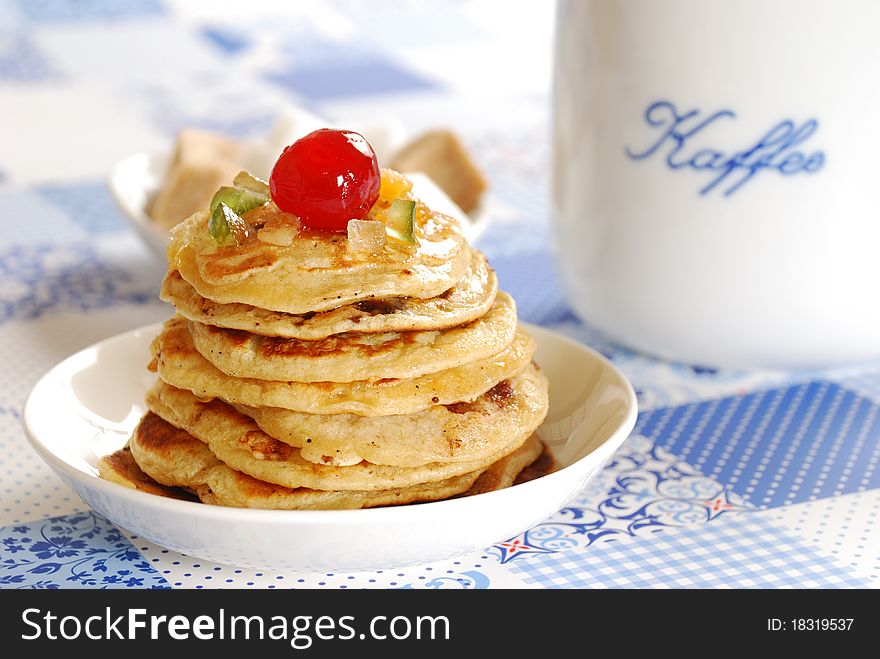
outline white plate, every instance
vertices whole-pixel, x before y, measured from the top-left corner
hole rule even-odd
[[[146,371],[150,342],[161,326],[155,324],[108,339],[67,358],[38,380],[24,407],[23,426],[34,449],[85,502],[118,525],[157,544],[196,557],[228,564],[266,569],[344,571],[404,566],[451,558],[505,540],[533,526],[567,504],[596,475],[634,427],[637,411],[634,391],[623,375],[599,354],[574,341],[539,327],[529,327],[539,346],[536,359],[550,379],[551,403],[549,415],[539,432],[564,468],[531,482],[483,495],[416,505],[349,511],[278,511],[231,508],[181,501],[135,491],[98,478],[96,466],[98,458],[123,446],[144,411],[143,396],[155,377]]]
[[[109,178],[109,187],[124,216],[155,255],[164,260],[168,239],[168,232],[149,218],[145,211],[149,201],[157,191],[163,179],[171,157],[170,151],[151,153],[138,153],[127,156],[112,168]],[[470,215],[466,214],[429,178],[423,174],[409,173],[408,177],[413,181],[413,193],[433,209],[455,217],[461,222],[467,239],[472,243],[482,235],[489,223],[490,214],[483,205]]]

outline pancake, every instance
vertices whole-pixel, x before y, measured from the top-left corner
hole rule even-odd
[[[277,407],[315,414],[327,415],[348,413],[369,416],[416,413],[437,404],[444,405],[465,401],[472,401],[502,380],[511,378],[526,369],[536,348],[534,340],[522,329],[518,330],[510,347],[496,355],[461,366],[411,379],[394,379],[345,383],[312,383],[282,382],[230,377],[212,365],[195,350],[185,321],[179,317],[167,321],[162,331],[151,344],[155,366],[164,381],[178,388],[187,389],[202,399],[217,398],[244,405]]]
[[[544,451],[549,450],[535,435],[531,435],[521,447],[503,459],[493,464],[480,475],[469,489],[463,496],[471,496],[505,488],[519,482],[519,475],[542,456]]]
[[[216,458],[206,445],[152,413],[147,413],[136,428],[130,444],[132,454],[143,471],[158,482],[154,487],[154,493],[161,494],[171,491],[170,487],[174,486],[192,489],[203,503],[229,506],[270,509],[352,509],[403,504],[441,499],[467,492],[483,472],[477,471],[434,483],[377,491],[322,491],[303,488],[292,489],[264,482],[232,469]],[[522,462],[520,454],[514,453],[509,459],[493,466],[494,472],[502,471],[505,478],[513,469],[512,463]]]
[[[499,292],[491,309],[482,318],[462,326],[440,331],[393,332],[377,334],[346,333],[314,341],[268,337],[189,321],[189,327],[195,349],[216,367],[230,376],[279,381],[310,382],[348,382],[360,380],[395,378],[413,378],[429,373],[452,368],[497,354],[512,343],[517,328],[516,305],[508,294]]]
[[[221,304],[203,297],[175,270],[168,271],[163,283],[161,299],[174,305],[180,314],[190,320],[219,327],[242,330],[255,334],[305,340],[321,339],[331,335],[354,331],[368,333],[443,329],[470,322],[484,315],[493,304],[498,289],[497,278],[482,254],[474,249],[469,267],[462,279],[452,288],[433,298],[396,297],[361,301],[324,312],[300,315],[271,311],[240,303]]]
[[[477,494],[513,485],[517,475],[542,446],[535,436],[530,437],[520,448],[490,466],[483,473],[475,472],[437,483],[377,492],[329,492],[304,489],[291,489],[263,482],[229,468],[215,457],[205,445],[152,413],[147,413],[136,429],[130,445],[145,468],[175,487],[160,484],[141,470],[130,454],[126,459],[139,474],[138,479],[149,484],[143,491],[168,496],[183,487],[195,491],[203,502],[218,505],[271,509],[326,509],[365,508],[386,505],[395,505]],[[461,489],[468,483],[473,483],[465,492]],[[186,456],[186,462],[181,461],[179,456]]]
[[[471,258],[471,251],[456,220],[420,207],[415,228],[416,245],[411,247],[397,241],[389,241],[381,254],[354,253],[348,250],[346,234],[303,230],[290,246],[281,247],[251,240],[240,246],[216,247],[208,232],[208,211],[194,214],[172,230],[168,253],[169,264],[204,297],[222,303],[242,303],[265,309],[294,314],[325,311],[366,299],[408,296],[424,299],[439,296],[457,284],[467,271]]]
[[[474,460],[498,451],[523,428],[536,428],[546,415],[548,404],[546,378],[533,366],[529,366],[523,373],[510,380],[504,380],[471,403],[458,403],[448,406],[435,406],[416,414],[370,417],[347,414],[321,416],[268,407],[235,406],[238,410],[251,417],[266,434],[299,449],[303,459],[319,464],[354,465],[362,461],[377,464],[409,468],[431,463],[452,463]]]
[[[133,489],[161,496],[185,500],[196,500],[195,496],[180,488],[162,485],[142,471],[132,456],[129,446],[127,446],[99,459],[97,465],[99,476],[103,479]]]
[[[534,427],[524,428],[507,438],[506,444],[499,450],[475,460],[453,463],[432,463],[412,468],[404,468],[372,464],[365,462],[343,467],[312,463],[302,458],[299,450],[275,439],[260,430],[254,421],[218,399],[203,403],[187,391],[176,389],[160,381],[147,393],[146,402],[150,410],[176,427],[185,430],[197,439],[205,443],[214,455],[228,466],[260,480],[291,488],[303,487],[321,490],[383,490],[439,481],[483,469],[520,447],[542,419],[538,419]],[[505,414],[501,407],[496,417]]]
[[[521,484],[547,475],[559,469],[559,464],[549,447],[542,443],[542,450],[539,456],[532,462],[521,470],[514,480],[514,484]]]
[[[396,172],[384,170],[379,185],[379,198],[366,216],[379,222],[349,222],[348,231],[331,232],[305,226],[265,199],[266,184],[243,172],[235,180],[240,189],[223,188],[214,199],[229,203],[212,220],[209,209],[195,213],[172,229],[167,253],[169,264],[160,297],[178,309],[151,344],[153,359],[147,368],[160,376],[146,395],[147,411],[126,448],[99,460],[100,477],[137,490],[218,505],[263,509],[304,510],[354,509],[432,501],[489,492],[549,473],[556,463],[535,432],[548,412],[548,381],[532,360],[537,344],[518,323],[515,300],[498,288],[497,277],[483,255],[469,246],[456,219],[434,212],[412,197],[410,181]]]

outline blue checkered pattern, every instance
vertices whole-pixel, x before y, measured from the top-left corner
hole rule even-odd
[[[201,30],[201,34],[212,44],[223,52],[230,55],[234,55],[246,50],[252,46],[252,40],[240,30],[218,26],[207,26]]]
[[[91,236],[121,231],[126,227],[104,181],[89,181],[64,184],[58,184],[42,186],[37,189],[38,194],[59,209],[68,217],[81,226]]]
[[[158,15],[164,11],[162,4],[159,0],[16,0],[17,7],[28,20],[38,24],[53,24],[99,20],[112,20],[127,19]]]
[[[432,81],[392,62],[375,53],[366,53],[362,56],[329,68],[325,64],[315,68],[296,67],[279,69],[267,75],[267,79],[302,98],[313,101],[364,94],[377,94],[393,92],[407,92],[431,89],[437,86]]]
[[[511,563],[511,569],[528,583],[553,588],[819,588],[870,587],[870,580],[855,574],[829,557],[809,546],[785,528],[773,524],[761,514],[754,514],[735,520],[706,525],[698,530],[667,531],[650,538],[628,543],[597,545],[559,555],[533,555]]]
[[[517,302],[520,317],[526,321],[546,325],[555,325],[568,322],[576,322],[576,318],[563,297],[552,258],[547,251],[526,251],[513,256],[488,257],[498,274],[500,286],[511,294]],[[525,260],[530,264],[527,268],[522,267]]]
[[[53,240],[58,240],[66,242],[85,240],[87,235],[75,220],[33,190],[24,190],[11,187],[0,189],[0,205],[8,218],[40,218],[37,222],[15,221],[6,221],[3,226],[4,238],[3,246],[42,243]]]

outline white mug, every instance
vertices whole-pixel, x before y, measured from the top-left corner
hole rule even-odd
[[[570,303],[584,320],[628,345],[672,359],[721,366],[814,367],[880,357],[880,25],[880,2],[869,0],[560,0],[558,7],[554,107],[554,196],[557,242],[563,277]]]

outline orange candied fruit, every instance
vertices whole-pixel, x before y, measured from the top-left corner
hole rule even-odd
[[[408,198],[412,188],[412,183],[405,177],[395,170],[385,168],[381,170],[379,197],[377,204],[386,209],[395,199],[402,198]]]

